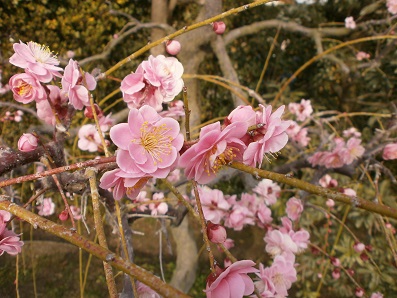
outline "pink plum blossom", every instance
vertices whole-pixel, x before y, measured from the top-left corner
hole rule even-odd
[[[216,266],[216,274],[215,278],[212,272],[207,279],[207,283],[205,292],[207,298],[217,298],[230,297],[241,298],[244,296],[250,295],[254,290],[254,284],[251,278],[246,274],[251,273],[256,273],[259,271],[253,267],[256,264],[250,260],[242,260],[234,263],[228,267],[223,270]]]
[[[379,292],[375,292],[371,294],[370,298],[382,298],[384,297],[383,294],[382,294]],[[397,12],[397,7],[396,9],[396,14]]]
[[[309,100],[302,99],[300,103],[289,103],[288,107],[290,112],[295,115],[296,115],[298,121],[304,121],[312,114],[313,110],[313,109],[311,105],[311,101]]]
[[[38,117],[46,123],[55,126],[56,124],[56,120],[54,115],[54,111],[56,112],[60,120],[62,120],[66,117],[68,109],[68,99],[65,94],[63,94],[58,86],[53,85],[49,85],[46,87],[50,90],[49,96],[47,100],[43,100],[38,102],[36,102],[36,106],[37,112]],[[52,108],[48,101],[51,100]],[[55,108],[53,112],[52,107]]]
[[[182,91],[183,85],[182,75],[183,73],[183,66],[176,58],[160,55],[156,57],[149,56],[148,60],[141,63],[138,67],[135,73],[126,76],[123,80],[120,88],[123,93],[123,98],[125,102],[127,102],[129,108],[139,108],[145,105],[149,105],[158,111],[162,111],[162,103],[171,101]]]
[[[266,291],[265,293],[261,292],[262,297],[284,297],[288,296],[288,291],[291,287],[293,283],[297,281],[297,274],[296,270],[294,266],[294,258],[291,256],[278,255],[275,258],[271,267],[264,268],[264,267],[261,263],[260,268],[260,273],[256,275],[258,275],[261,279],[263,283],[262,291]]]
[[[370,58],[370,54],[367,53],[362,51],[359,51],[356,55],[356,59],[359,61],[361,61],[365,59],[369,59]]]
[[[384,147],[382,157],[385,160],[392,160],[397,159],[397,143],[391,143],[393,144],[388,144]]]
[[[121,170],[127,174],[124,178],[140,178],[150,176],[156,178],[165,178],[176,166],[179,157],[179,153],[184,141],[182,134],[180,134],[180,128],[179,124],[176,120],[167,117],[163,118],[151,106],[143,106],[139,110],[134,108],[130,110],[128,118],[128,123],[117,124],[110,129],[110,136],[115,145],[119,148],[117,154],[116,161]]]
[[[105,132],[109,130],[111,126],[113,126],[115,121],[112,117],[111,119],[112,113],[111,113],[106,116],[102,115],[103,116],[99,117],[99,125],[102,132]]]
[[[271,210],[265,204],[261,204],[258,208],[257,210],[257,214],[256,215],[259,221],[258,224],[258,226],[263,227],[267,224],[271,223],[273,219],[271,215]]]
[[[397,14],[397,0],[387,0],[386,5],[389,12],[394,15]]]
[[[261,200],[262,198],[266,204],[269,205],[276,203],[277,199],[280,195],[281,188],[278,184],[269,179],[262,179],[258,184],[253,190],[256,194],[257,193]]]
[[[72,205],[70,206],[70,210],[72,214],[74,219],[76,220],[80,220],[82,218],[81,209],[79,207]]]
[[[265,154],[270,154],[275,153],[282,149],[286,145],[288,138],[286,131],[290,125],[290,121],[280,120],[286,106],[280,106],[273,114],[271,105],[266,107],[259,105],[262,110],[257,114],[256,125],[260,125],[261,127],[252,132],[251,142],[244,152],[243,159],[244,164],[255,167],[257,165],[261,166]]]
[[[229,209],[230,205],[224,197],[223,192],[217,189],[211,189],[206,186],[199,186],[198,189],[199,194],[205,219],[212,222],[214,224],[219,224]]]
[[[59,66],[59,61],[56,57],[50,50],[47,46],[44,46],[34,42],[29,42],[26,44],[21,41],[19,44],[14,42],[13,48],[15,52],[9,59],[10,63],[18,67],[24,68],[28,72],[32,74],[41,82],[46,83],[50,82],[53,78],[53,76],[60,77],[62,75],[58,72],[63,70]]]
[[[365,244],[364,244],[360,242],[356,243],[355,243],[353,247],[354,250],[358,253],[362,253],[365,249]]]
[[[342,132],[344,137],[348,138],[352,137],[359,138],[361,137],[361,133],[354,127],[350,127],[352,128],[347,129]]]
[[[0,235],[6,230],[7,222],[10,221],[11,217],[11,214],[9,212],[2,210],[0,210]]]
[[[288,201],[286,205],[286,211],[289,218],[293,221],[295,221],[299,219],[301,214],[302,213],[304,208],[301,200],[294,197],[291,197]]]
[[[350,164],[356,159],[362,156],[365,152],[365,148],[360,144],[362,140],[357,138],[353,137],[346,142],[341,138],[334,138],[331,145],[333,148],[329,151],[323,151],[317,152],[307,159],[314,166],[319,165],[324,166],[327,168],[337,168],[341,167],[346,164]]]
[[[30,133],[25,133],[19,138],[18,143],[18,149],[23,152],[27,152],[34,151],[38,146],[38,138],[34,135]]]
[[[79,66],[77,62],[72,59],[70,59],[68,64],[65,68],[64,75],[61,81],[62,86],[62,90],[68,96],[70,104],[77,110],[82,110],[86,106],[90,106],[90,96],[88,90],[94,90],[96,87],[96,82],[92,75],[88,73],[82,74]]]
[[[4,254],[4,252],[14,256],[21,252],[21,247],[24,245],[23,241],[20,241],[20,237],[12,231],[7,229],[7,222],[11,220],[11,215],[8,211],[0,210],[0,256]]]
[[[9,83],[10,88],[13,93],[14,99],[20,103],[27,104],[33,101],[40,101],[46,99],[47,95],[44,88],[36,77],[28,73],[22,73],[14,75],[10,78]]]
[[[276,230],[271,230],[267,232],[266,236],[264,237],[264,241],[267,243],[265,248],[268,253],[273,256],[274,256],[280,255],[284,253],[291,254],[289,253],[295,254],[298,252],[298,248],[297,244],[293,241],[290,235],[286,233],[282,233],[281,231],[274,229]]]
[[[201,184],[206,184],[215,178],[218,171],[223,166],[232,161],[242,161],[242,155],[246,147],[244,143],[240,139],[246,132],[248,127],[246,122],[238,122],[230,124],[223,130],[221,130],[220,122],[217,122],[206,126],[201,129],[199,141],[183,153],[179,161],[179,166],[185,168],[185,174],[188,179],[194,179]]]
[[[6,252],[11,255],[16,255],[21,252],[21,248],[24,244],[23,241],[20,241],[20,237],[12,231],[10,230],[4,230],[0,235],[0,256],[4,254],[4,252]]]
[[[289,127],[286,131],[291,141],[296,142],[299,146],[304,147],[306,147],[311,139],[307,136],[308,132],[308,128],[303,128],[296,123],[295,121],[291,121],[291,125]]]
[[[179,100],[177,100],[175,101],[169,102],[167,103],[168,107],[168,109],[160,112],[159,114],[163,117],[171,117],[177,119],[178,119],[185,116],[185,113],[183,101]]]
[[[152,289],[146,285],[138,281],[137,280],[136,287],[138,295],[139,298],[161,298],[161,296],[156,292]]]
[[[231,112],[225,120],[224,123],[225,126],[232,124],[230,123],[241,122],[246,122],[249,128],[255,125],[256,125],[256,119],[257,115],[253,108],[250,106],[246,106],[240,105]],[[241,139],[247,146],[249,143],[251,138],[248,131],[246,133]]]
[[[254,219],[254,215],[247,207],[237,204],[235,204],[232,210],[228,215],[225,220],[225,226],[229,228],[233,228],[234,230],[238,231],[242,230],[244,226],[248,224],[250,225],[254,225],[255,223]]]
[[[181,171],[180,169],[176,169],[172,171],[171,171],[169,175],[168,174],[167,179],[168,181],[173,183],[179,181],[181,178]]]
[[[335,201],[332,199],[327,199],[326,204],[327,207],[331,208],[335,206]]]
[[[51,198],[44,198],[42,202],[37,208],[39,210],[38,214],[41,216],[49,216],[55,213],[55,205]]]
[[[100,180],[100,188],[106,189],[113,188],[113,195],[114,199],[119,200],[125,195],[134,200],[138,195],[140,191],[146,184],[150,177],[141,177],[135,178],[129,177],[128,173],[125,172],[120,169],[117,169],[104,173]]]
[[[349,18],[348,16],[345,20],[345,27],[350,29],[354,29],[356,28],[356,24],[353,17],[351,15]]]
[[[81,127],[78,132],[78,148],[81,150],[92,152],[96,152],[101,145],[101,139],[99,134],[95,126],[95,125],[90,124],[86,124]]]
[[[156,203],[151,203],[149,204],[149,208],[151,211],[151,215],[154,216],[159,215],[163,215],[167,213],[168,209],[168,207],[167,203],[163,202],[154,202]],[[164,193],[160,192],[162,193],[154,193],[151,200],[156,201],[164,200]]]
[[[333,179],[332,178],[329,174],[327,174],[320,178],[319,183],[322,187],[329,188],[334,188],[338,186],[338,184],[337,180]]]
[[[361,139],[360,139],[353,137],[347,141],[345,149],[341,152],[342,159],[345,164],[350,164],[356,159],[360,157],[364,154],[365,150],[365,148],[359,144],[361,144]]]

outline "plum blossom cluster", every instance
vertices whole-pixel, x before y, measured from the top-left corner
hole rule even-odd
[[[338,168],[344,165],[348,165],[352,163],[355,159],[359,158],[365,153],[365,148],[361,144],[360,134],[351,129],[344,131],[343,135],[347,140],[341,137],[337,137],[333,138],[330,145],[330,149],[326,151],[319,151],[307,159],[313,166],[324,166],[327,168]]]
[[[13,45],[14,53],[9,60],[11,64],[24,69],[24,73],[17,74],[11,77],[9,81],[9,85],[15,100],[24,104],[35,102],[37,110],[38,117],[50,125],[55,125],[55,121],[54,112],[62,120],[66,113],[68,104],[72,105],[75,109],[80,110],[89,105],[90,96],[88,91],[96,89],[96,80],[91,74],[83,72],[76,61],[70,59],[68,64],[64,69],[58,66],[60,62],[48,47],[31,41],[26,44],[21,41]],[[61,89],[56,85],[46,85],[57,78],[61,78]],[[62,70],[65,74],[61,75]]]
[[[295,255],[306,249],[308,245],[310,236],[306,230],[302,229],[298,231],[294,231],[292,228],[292,223],[290,219],[286,217],[281,218],[282,223],[282,227],[274,230],[269,229],[264,239],[267,244],[266,246],[266,250],[274,259],[272,265],[268,267],[264,267],[264,265],[260,264],[260,273],[258,274],[259,280],[255,283],[260,292],[262,297],[288,297],[288,291],[291,287],[293,283],[297,281],[297,276],[295,260]]]
[[[21,252],[21,247],[22,247],[24,243],[20,239],[19,235],[18,235],[12,231],[7,229],[7,222],[9,222],[11,218],[11,214],[8,212],[1,210],[0,211],[0,256],[4,254],[5,252],[11,255],[16,255]]]
[[[272,107],[260,105],[260,112],[255,112],[251,106],[240,106],[233,110],[226,119],[223,126],[218,122],[206,126],[201,129],[198,142],[193,145],[182,154],[179,165],[185,169],[185,174],[188,179],[195,179],[198,183],[205,184],[213,180],[220,169],[225,165],[233,161],[239,161],[250,166],[260,166],[266,154],[272,156],[282,149],[286,145],[288,138],[286,131],[290,124],[290,121],[280,120],[284,110],[284,106],[280,107],[272,114]]]
[[[286,131],[291,141],[297,144],[302,147],[306,147],[311,139],[308,136],[308,128],[303,127],[296,122],[291,120],[291,124]],[[291,103],[287,106],[291,114],[295,115],[297,121],[302,122],[309,118],[313,112],[313,109],[311,105],[311,101],[309,100],[302,99],[300,103]]]
[[[236,195],[224,195],[223,192],[217,189],[212,189],[207,186],[198,186],[199,193],[205,219],[215,224],[220,224],[222,221],[226,227],[239,231],[243,229],[247,225],[257,225],[261,227],[266,227],[272,222],[271,209],[267,206],[275,203],[279,194],[280,187],[276,184],[267,179],[263,179],[254,190],[261,194],[253,193],[255,194],[242,193],[239,200]]]
[[[146,62],[145,60],[140,64],[135,72],[126,76],[121,83],[121,90],[123,94],[123,100],[127,103],[129,108],[141,108],[144,104],[152,107],[157,111],[162,111],[162,103],[171,101],[182,91],[183,85],[182,75],[184,70],[182,65],[175,57],[167,57],[160,55],[155,57],[151,55]]]

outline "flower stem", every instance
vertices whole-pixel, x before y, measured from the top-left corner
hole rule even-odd
[[[100,208],[99,195],[97,187],[96,176],[96,168],[86,168],[86,175],[89,180],[91,190],[91,194],[93,209],[94,220],[96,232],[98,236],[98,240],[100,245],[106,249],[108,249],[107,242],[104,231],[104,229],[101,218]],[[107,283],[110,297],[114,298],[118,297],[118,295],[111,265],[104,261],[103,264]]]

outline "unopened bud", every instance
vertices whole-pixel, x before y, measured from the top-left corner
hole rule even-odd
[[[19,138],[18,143],[18,149],[23,152],[27,152],[34,151],[38,146],[38,140],[36,136],[30,133],[25,133]]]
[[[339,268],[335,268],[332,272],[332,277],[336,280],[340,278],[340,272]]]
[[[220,21],[218,22],[214,22],[213,25],[213,30],[215,33],[219,35],[224,33],[224,32],[226,28],[226,26],[224,22]]]
[[[223,226],[216,224],[214,224],[210,221],[208,221],[207,226],[207,234],[210,241],[214,243],[219,244],[223,243],[226,241],[227,235],[225,228]]]
[[[69,215],[67,211],[68,210],[66,210],[62,211],[59,215],[60,216],[58,216],[61,221],[66,221],[68,219]]]
[[[166,50],[168,54],[172,55],[176,56],[175,55],[179,54],[179,53],[181,49],[181,44],[176,40],[170,40],[166,42]]]
[[[363,243],[359,242],[357,243],[355,243],[353,247],[354,250],[358,253],[362,253],[365,249],[365,245]]]
[[[355,293],[356,297],[363,297],[364,293],[364,290],[361,288],[356,288]]]

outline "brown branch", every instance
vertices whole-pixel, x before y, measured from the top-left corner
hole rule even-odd
[[[0,201],[0,209],[5,210],[28,222],[32,225],[57,236],[83,249],[94,256],[127,274],[133,276],[138,280],[147,285],[160,294],[165,297],[185,298],[190,297],[185,294],[165,283],[159,278],[142,268],[136,265],[126,261],[112,252],[89,240],[78,233],[74,233],[65,227],[57,224],[45,218],[43,218],[9,201],[5,200],[6,201]]]
[[[116,158],[115,156],[113,157],[107,157],[81,162],[74,164],[60,167],[34,174],[22,176],[15,178],[10,179],[0,182],[0,189],[10,185],[21,183],[28,181],[36,180],[42,178],[67,171],[71,171],[79,169],[103,164],[107,164],[115,162]]]
[[[321,196],[325,198],[330,198],[336,201],[351,205],[368,211],[373,212],[396,219],[397,219],[397,210],[393,208],[383,205],[378,204],[355,196],[349,196],[329,189],[314,185],[310,183],[284,175],[272,172],[251,167],[238,162],[233,162],[230,166],[234,168],[251,174],[258,178],[263,178],[270,179],[277,182],[286,184],[308,192],[314,194]]]

